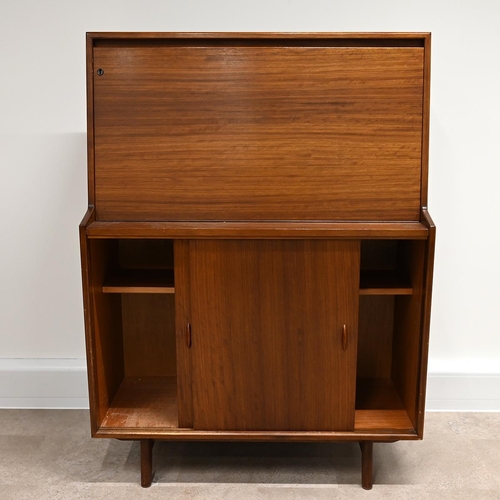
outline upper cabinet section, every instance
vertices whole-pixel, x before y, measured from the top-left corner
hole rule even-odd
[[[105,35],[94,34],[89,40],[89,93],[89,126],[94,138],[89,157],[92,174],[90,188],[99,221],[418,221],[426,184],[427,112],[426,35],[376,36],[337,35],[314,37],[301,36],[199,35]]]

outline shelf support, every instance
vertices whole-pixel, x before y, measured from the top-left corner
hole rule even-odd
[[[141,485],[143,488],[147,488],[151,486],[153,474],[152,461],[152,451],[154,443],[154,440],[150,439],[140,439],[141,465]]]
[[[361,441],[360,444],[362,459],[362,485],[363,489],[368,490],[372,489],[373,483],[373,441]]]

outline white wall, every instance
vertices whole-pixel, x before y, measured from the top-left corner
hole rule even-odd
[[[54,400],[67,398],[67,405],[75,404],[58,382],[64,370],[79,374],[74,393],[84,401],[84,341],[77,226],[86,209],[85,90],[85,31],[432,31],[432,70],[430,178],[429,209],[438,226],[430,360],[430,406],[438,408],[500,408],[500,327],[498,323],[499,239],[500,204],[497,194],[500,183],[500,155],[497,138],[500,134],[499,35],[500,3],[492,0],[435,1],[427,0],[352,0],[348,1],[308,0],[250,1],[96,0],[74,1],[66,0],[3,0],[0,12],[0,197],[2,221],[0,228],[0,359],[0,406],[62,404]],[[40,374],[49,372],[54,376],[50,384],[41,382]]]

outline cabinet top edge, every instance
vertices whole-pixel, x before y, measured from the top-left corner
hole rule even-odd
[[[396,42],[400,40],[404,45],[412,41],[422,47],[431,36],[431,32],[86,32],[87,39],[93,43],[103,41],[118,40],[122,41],[155,40],[160,41],[175,40],[179,41],[186,40],[228,40],[232,39],[245,40],[275,41],[284,40],[338,40],[355,40],[359,42],[364,40],[370,43],[388,41]]]
[[[136,38],[159,38],[182,37],[190,38],[193,37],[207,37],[224,38],[228,37],[251,38],[261,37],[278,38],[308,37],[317,38],[333,37],[338,38],[404,38],[423,38],[430,36],[431,32],[242,32],[238,31],[230,32],[143,32],[139,31],[123,32],[103,31],[105,32],[87,32],[87,36],[94,38],[121,38],[125,37]]]

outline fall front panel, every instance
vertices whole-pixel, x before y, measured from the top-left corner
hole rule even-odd
[[[184,220],[228,221],[291,220],[359,220],[402,221],[419,220],[420,210],[424,48],[420,47],[273,47],[177,46],[129,47],[94,47],[94,127],[96,204],[97,220],[145,221]]]

